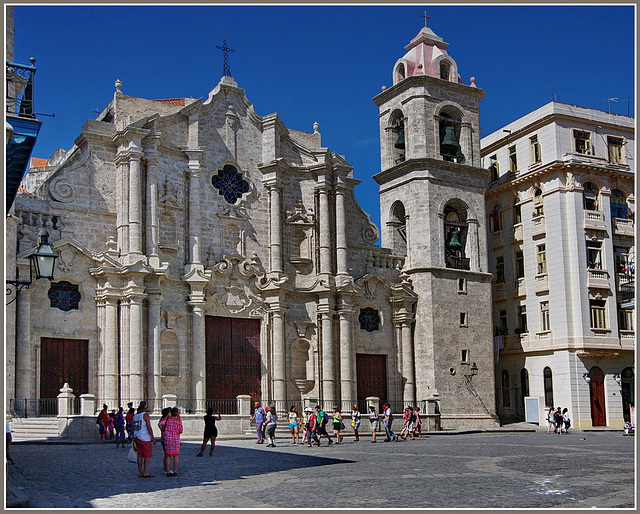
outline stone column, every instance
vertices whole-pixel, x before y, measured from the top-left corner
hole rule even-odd
[[[412,321],[406,319],[402,321],[402,362],[403,375],[405,379],[403,399],[405,404],[415,405],[415,372],[414,349],[412,329]]]
[[[270,256],[271,272],[283,273],[282,244],[282,227],[283,223],[281,206],[282,198],[282,189],[279,184],[275,183],[268,186],[270,201]]]
[[[193,397],[196,401],[196,412],[200,413],[205,411],[206,389],[206,370],[205,325],[204,302],[194,301],[189,302],[192,308],[192,388],[191,386]]]
[[[460,142],[461,150],[465,158],[465,164],[472,166],[474,165],[473,142],[471,124],[472,123],[466,122],[461,123]]]
[[[149,360],[148,369],[148,389],[149,393],[148,398],[155,400],[155,405],[159,405],[162,397],[161,368],[161,341],[160,337],[161,327],[161,310],[162,296],[159,290],[148,291],[148,301],[149,305],[148,316],[148,356]]]
[[[118,398],[118,382],[119,378],[118,367],[118,345],[117,298],[106,296],[103,301],[104,302],[105,320],[101,332],[104,359],[103,364],[104,367],[102,371],[103,377],[101,396],[104,399],[112,400]]]
[[[146,176],[147,190],[146,194],[147,198],[146,207],[146,253],[149,259],[149,265],[155,268],[160,267],[159,250],[159,226],[158,203],[158,159],[154,149],[146,154],[147,171]]]
[[[318,188],[319,198],[319,235],[320,257],[320,274],[331,274],[331,230],[329,202],[329,192],[328,187],[324,186]]]
[[[129,182],[128,186],[129,210],[129,263],[136,262],[142,255],[142,211],[141,160],[142,154],[140,149],[136,148],[129,151]]]
[[[340,361],[341,409],[347,409],[355,402],[356,398],[355,375],[353,371],[355,360],[355,350],[353,341],[351,324],[352,312],[349,306],[343,306],[339,312],[340,342]]]
[[[347,248],[347,227],[345,199],[347,193],[347,189],[344,184],[344,177],[339,177],[340,182],[336,188],[336,248],[337,275],[348,275]]]
[[[129,250],[129,205],[127,192],[129,181],[129,163],[125,151],[119,151],[114,162],[117,168],[116,185],[116,202],[117,206],[116,219],[116,225],[117,243],[119,251],[125,256]]]
[[[141,400],[145,398],[144,389],[144,351],[142,333],[142,303],[144,294],[128,292],[129,308],[129,325],[130,373],[129,378],[130,396],[130,400],[136,404]]]
[[[271,304],[272,327],[272,331],[273,393],[273,399],[279,407],[283,406],[285,401],[288,400],[286,388],[286,350],[284,321],[285,311],[279,304]]]
[[[188,232],[189,250],[188,263],[197,267],[201,267],[201,257],[200,238],[201,226],[200,221],[201,217],[200,186],[201,165],[200,161],[203,151],[195,149],[193,150],[186,150],[185,152],[189,158],[188,181],[189,185],[188,200]]]
[[[336,399],[336,392],[334,360],[333,335],[333,325],[332,310],[328,304],[319,305],[318,309],[321,319],[322,364],[322,405],[328,408],[335,404]]]
[[[31,339],[31,300],[29,290],[22,290],[16,300],[17,306],[16,347],[16,399],[27,399],[35,397],[35,379],[33,370],[32,359],[33,347]]]

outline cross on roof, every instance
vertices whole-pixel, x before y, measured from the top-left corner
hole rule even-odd
[[[424,13],[425,14],[420,16],[424,18],[425,18],[425,29],[427,26],[427,19],[430,18],[432,18],[427,15],[427,11],[425,9]]]
[[[228,58],[228,52],[235,52],[235,50],[228,47],[226,40],[223,40],[223,46],[216,45],[216,48],[222,50],[224,55],[223,62],[223,76],[231,76],[229,63]]]

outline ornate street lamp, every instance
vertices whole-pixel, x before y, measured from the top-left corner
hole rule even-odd
[[[584,380],[589,384],[591,382],[591,378],[589,374],[589,372],[584,372],[583,375],[582,374]]]
[[[478,368],[476,362],[473,362],[471,366],[468,374],[465,374],[465,378],[466,377],[470,379],[474,376],[476,376],[478,372]]]
[[[617,373],[613,375],[613,377],[617,384],[620,385],[621,383],[621,375],[618,373]]]
[[[35,252],[29,256],[29,268],[30,276],[28,281],[14,280],[6,280],[7,286],[12,286],[15,290],[15,296],[6,304],[8,305],[14,301],[23,288],[28,288],[34,281],[33,273],[35,269],[35,280],[43,278],[53,280],[54,267],[57,256],[51,247],[48,240],[49,235],[46,229],[42,229],[39,234],[39,241]],[[11,295],[13,291],[10,287],[7,287],[6,294]]]

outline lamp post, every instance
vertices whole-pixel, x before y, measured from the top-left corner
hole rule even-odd
[[[39,238],[38,245],[35,252],[29,255],[29,281],[17,280],[6,280],[7,288],[6,295],[11,295],[14,289],[16,294],[6,305],[11,304],[17,297],[20,292],[23,288],[29,288],[33,281],[42,278],[53,280],[54,267],[57,256],[53,250],[48,240],[49,235],[45,228],[39,232]],[[35,269],[35,279],[32,275]]]
[[[591,377],[589,376],[589,372],[584,372],[583,375],[582,374],[584,380],[589,384],[591,381]]]
[[[620,373],[617,373],[613,375],[614,380],[615,380],[618,385],[621,385],[621,377]]]
[[[469,370],[469,373],[466,373],[465,376],[466,377],[469,379],[470,379],[474,376],[476,376],[478,372],[478,368],[476,362],[473,362]]]

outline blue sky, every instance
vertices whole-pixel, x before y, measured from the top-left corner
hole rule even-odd
[[[123,82],[122,93],[148,98],[206,97],[222,77],[222,53],[215,48],[225,40],[236,51],[230,54],[231,73],[261,116],[277,112],[289,128],[310,131],[315,120],[319,123],[324,145],[345,156],[354,167],[354,175],[363,182],[355,189],[358,201],[379,226],[378,186],[371,177],[379,171],[378,110],[372,99],[384,85],[391,86],[391,71],[396,60],[405,54],[404,46],[424,27],[423,11],[428,10],[430,28],[449,43],[448,52],[456,61],[464,83],[473,75],[486,96],[480,103],[482,137],[551,100],[553,87],[559,101],[608,111],[608,98],[620,99],[611,103],[611,112],[635,114],[635,9],[630,5],[411,5],[296,6],[160,6],[15,6],[15,61],[28,64],[29,57],[36,57],[35,112],[56,114],[55,118],[40,116],[43,123],[33,156],[47,158],[58,148],[70,149],[83,123],[110,102],[117,77]]]

